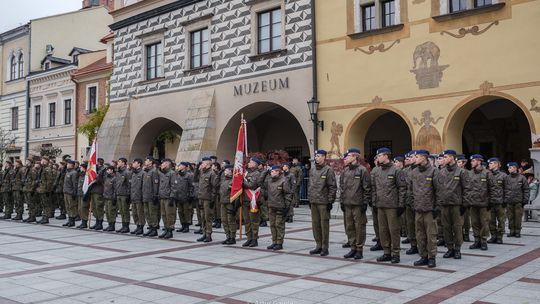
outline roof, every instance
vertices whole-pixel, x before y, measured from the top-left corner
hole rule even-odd
[[[52,56],[53,55],[48,55],[41,61],[41,65],[43,65],[46,60],[49,60],[54,63],[63,64],[71,64],[72,62],[73,61],[69,60]]]
[[[110,70],[112,71],[112,63],[107,63],[106,61],[106,57],[104,57],[100,59],[83,68],[79,69],[72,74],[73,78],[79,78],[85,76]]]
[[[28,74],[26,79],[29,80],[33,79],[34,76],[38,76],[38,75],[52,72],[63,69],[69,70],[72,68],[76,68],[76,65],[71,63],[69,64],[60,66],[48,69],[48,70],[35,71]],[[69,68],[69,69],[67,68],[68,66]]]
[[[77,47],[73,47],[73,48],[68,55],[68,56],[72,56],[73,53],[78,52],[80,54],[82,54],[91,52],[93,51]]]
[[[108,41],[114,38],[115,36],[114,32],[111,32],[105,36],[99,40],[101,41],[99,42],[106,44],[107,42]]]

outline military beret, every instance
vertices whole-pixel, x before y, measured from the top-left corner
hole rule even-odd
[[[282,170],[282,167],[277,165],[275,165],[271,167],[271,170],[275,170],[278,171]]]
[[[229,164],[228,164],[224,166],[224,169],[232,169],[235,167],[233,165]]]
[[[325,156],[327,155],[327,151],[322,149],[317,149],[319,150],[315,150],[314,154],[317,155],[325,155]]]
[[[461,161],[466,160],[464,161],[468,160],[462,155],[458,156],[456,158],[457,161]]]
[[[454,150],[445,150],[441,153],[444,155],[452,155],[456,156],[457,154],[458,153]]]
[[[117,160],[124,162],[125,163],[127,163],[127,159],[123,157],[121,157]]]
[[[344,153],[343,156],[343,158],[346,158],[348,155],[348,153]]]
[[[230,164],[230,161],[228,160],[223,160],[222,162],[226,164]]]
[[[87,169],[87,163],[83,163],[79,166],[85,169]]]
[[[489,159],[488,158],[488,163],[495,162],[500,162],[500,159],[497,157],[493,157]]]
[[[411,157],[415,155],[415,150],[413,150],[409,151],[409,152],[405,154],[406,159],[407,158]]]
[[[167,158],[165,159],[163,159],[162,162],[163,163],[167,162],[172,163],[173,161],[171,159]]]
[[[180,166],[181,165],[188,167],[190,166],[190,163],[188,162],[180,162]]]
[[[418,149],[420,150],[415,150],[415,155],[419,155],[430,156],[430,155],[429,151],[422,149]]]
[[[217,161],[217,157],[213,155],[208,158],[212,159],[216,159]]]
[[[114,171],[115,169],[115,167],[111,165],[108,165],[106,168],[108,171],[109,169]]]
[[[392,160],[397,161],[403,162],[404,161],[404,157],[402,156],[398,156],[394,157],[395,158]]]
[[[517,162],[508,162],[507,165],[507,167],[518,167],[518,166]]]
[[[154,160],[153,156],[148,156],[144,159],[147,160],[154,161]]]
[[[10,160],[6,160],[5,163],[9,164],[13,164],[12,163]]]
[[[211,161],[211,158],[209,157],[204,157],[200,160],[205,161]]]
[[[356,153],[360,154],[361,153],[360,149],[356,148],[349,148],[347,151],[347,153]]]
[[[473,159],[482,160],[485,158],[482,155],[478,154],[474,154],[470,156],[470,160],[475,160]]]
[[[250,160],[251,161],[252,161],[258,164],[261,164],[262,162],[259,158],[255,157],[251,157]]]
[[[69,159],[67,159],[66,162],[68,164],[74,165],[75,163],[73,160]]]
[[[97,161],[100,162],[104,162],[104,159],[102,158],[97,158]]]
[[[287,162],[285,163],[284,164],[283,162],[282,167],[285,166],[289,167],[290,168],[291,167],[291,163]]]
[[[391,154],[391,150],[389,148],[383,147],[378,149],[377,149],[376,153],[377,155],[380,154]]]
[[[43,160],[50,161],[50,159],[46,156],[42,156],[41,159]]]
[[[63,156],[62,155],[62,159],[65,161],[67,159],[71,159],[72,158],[71,155],[67,155],[67,154]]]

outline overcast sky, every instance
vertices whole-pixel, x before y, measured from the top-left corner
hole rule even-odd
[[[82,7],[82,0],[17,0],[13,1],[5,0],[0,0],[0,32],[4,32],[27,23],[29,20],[61,13],[77,10]]]

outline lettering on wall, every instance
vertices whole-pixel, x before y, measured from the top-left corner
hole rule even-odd
[[[289,89],[289,80],[288,76],[283,78],[280,78],[253,82],[236,85],[234,87],[234,96],[241,96],[258,94],[273,91]]]

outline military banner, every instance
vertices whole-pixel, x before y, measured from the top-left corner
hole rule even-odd
[[[243,192],[243,182],[245,171],[245,157],[247,154],[247,143],[246,145],[247,138],[246,134],[247,132],[246,127],[246,123],[242,116],[241,123],[238,135],[236,152],[235,156],[233,176],[233,180],[231,188],[230,197],[230,201],[233,202],[241,196]]]
[[[97,163],[97,144],[95,139],[92,145],[89,159],[83,186],[83,192],[86,196],[86,194],[92,184],[96,181],[97,177],[96,165]]]

